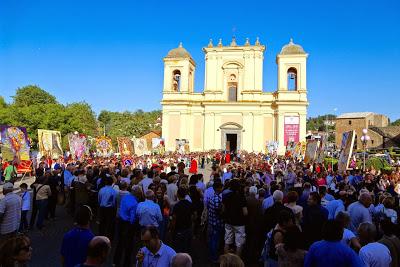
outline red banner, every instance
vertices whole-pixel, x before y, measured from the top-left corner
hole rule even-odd
[[[286,116],[284,120],[284,144],[287,145],[289,141],[290,142],[295,142],[295,143],[299,142],[299,117],[297,116]]]

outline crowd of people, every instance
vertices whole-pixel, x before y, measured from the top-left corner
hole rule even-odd
[[[2,244],[0,251],[0,266],[24,266],[29,260],[32,250],[28,236],[31,229],[36,228],[42,230],[56,217],[57,209],[66,209],[74,218],[75,226],[64,235],[60,252],[62,260],[61,266],[140,266],[191,266],[196,263],[196,250],[208,248],[208,266],[400,266],[400,245],[398,224],[400,168],[385,173],[375,170],[353,170],[342,173],[322,164],[306,164],[302,161],[285,156],[276,156],[243,152],[231,155],[220,150],[182,155],[174,153],[162,155],[136,157],[125,167],[124,161],[116,158],[85,158],[80,160],[64,159],[51,160],[42,158],[35,170],[36,181],[29,187],[24,183],[20,185],[20,192],[14,193],[13,181],[7,181],[3,186],[4,197],[0,201],[0,236]],[[204,178],[202,168],[211,168],[211,173]]]

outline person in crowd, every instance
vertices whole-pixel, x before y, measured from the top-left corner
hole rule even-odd
[[[210,258],[212,262],[216,263],[218,259],[218,256],[224,233],[224,223],[221,212],[222,212],[222,194],[223,187],[222,182],[218,179],[216,179],[213,184],[213,189],[214,195],[208,200],[207,204],[208,226],[208,246],[209,250]]]
[[[79,264],[83,263],[86,259],[87,255],[87,251],[89,243],[95,236],[90,228],[90,223],[93,216],[91,208],[88,206],[81,206],[76,210],[75,219],[76,226],[71,230],[66,233],[63,238],[61,248],[61,265],[64,267],[74,267]]]
[[[0,267],[27,267],[30,260],[32,256],[32,250],[30,238],[24,235],[18,235],[20,236],[15,236],[8,239],[0,244]]]
[[[375,241],[377,235],[377,231],[375,225],[369,222],[364,222],[359,225],[357,230],[359,235],[360,243],[363,245],[359,252],[360,257],[365,266],[377,267],[384,266],[390,266],[392,259],[390,254],[390,250],[384,245],[380,243]]]
[[[193,261],[192,263],[192,259],[190,255],[186,253],[177,253],[172,259],[171,267],[192,267]]]
[[[99,214],[99,231],[100,235],[104,235],[112,239],[114,234],[116,215],[116,204],[117,192],[112,188],[113,181],[111,177],[106,177],[105,182],[105,186],[98,191]]]
[[[99,267],[103,266],[106,262],[109,254],[111,250],[111,242],[108,237],[104,236],[95,236],[90,242],[87,249],[87,257],[85,262],[76,266],[77,267]]]
[[[345,191],[341,191],[338,193],[339,197],[338,199],[332,200],[327,203],[326,208],[328,211],[328,219],[333,220],[331,219],[335,219],[338,213],[341,212],[345,211],[345,205],[347,197],[347,192]]]
[[[290,225],[285,227],[285,231],[283,237],[283,242],[276,244],[276,253],[278,256],[278,267],[302,267],[304,264],[304,259],[307,252],[302,249],[304,240],[302,233],[297,225]]]
[[[21,211],[21,220],[19,230],[19,232],[24,232],[28,231],[29,227],[28,220],[28,212],[30,211],[31,207],[31,195],[29,191],[28,190],[28,186],[26,183],[22,183],[20,186],[20,195],[22,200]]]
[[[0,199],[0,241],[4,240],[15,235],[20,226],[22,201],[21,197],[13,192],[14,186],[11,182],[6,182],[3,186],[3,192],[4,198]]]
[[[382,237],[378,242],[384,245],[389,249],[392,260],[391,265],[389,266],[393,267],[400,266],[400,240],[395,234],[396,229],[396,225],[392,223],[390,219],[386,218],[379,223],[380,228],[383,233]]]
[[[238,179],[232,179],[229,184],[230,191],[226,193],[225,197],[222,193],[223,211],[225,222],[225,253],[229,252],[231,245],[235,244],[235,253],[240,256],[241,255],[246,238],[245,229],[246,218],[248,214],[247,205],[244,193],[242,188]]]
[[[118,238],[114,258],[114,265],[117,267],[121,266],[123,267],[127,267],[131,266],[132,258],[132,253],[134,245],[136,227],[138,219],[136,212],[139,200],[136,196],[141,195],[141,187],[138,185],[134,185],[132,188],[131,193],[127,195],[121,200],[119,212],[118,214],[119,218],[117,236]]]
[[[372,219],[370,211],[368,209],[373,201],[369,192],[364,192],[359,195],[358,201],[357,201],[353,203],[348,206],[347,210],[351,219],[349,229],[354,232],[355,234],[360,224],[366,222],[372,223]]]
[[[230,253],[226,253],[228,254],[221,255],[220,258],[220,267],[245,267],[245,265],[241,258],[237,255]]]
[[[13,161],[9,161],[8,164],[9,162],[8,166],[4,169],[4,174],[3,174],[5,179],[4,180],[5,183],[9,182],[13,183],[15,179],[17,176],[17,169]]]
[[[306,267],[334,267],[343,266],[360,267],[364,266],[359,257],[352,249],[345,245],[341,242],[343,235],[343,229],[340,223],[334,220],[328,220],[325,224],[323,228],[322,235],[323,240],[313,243],[310,248],[305,258],[304,265]]]
[[[30,186],[33,188],[33,199],[35,208],[33,208],[30,224],[31,228],[33,228],[33,225],[35,221],[37,214],[37,218],[36,227],[40,230],[42,230],[44,222],[44,220],[47,214],[48,204],[48,200],[51,195],[51,189],[49,185],[47,185],[46,176],[41,176],[36,179],[35,183]]]
[[[159,227],[159,226],[163,219],[161,213],[160,206],[154,202],[155,198],[155,193],[151,190],[147,190],[145,193],[145,201],[138,204],[136,212],[138,218],[140,227],[143,228],[147,226],[152,226]]]
[[[176,253],[172,248],[165,244],[160,240],[158,231],[157,227],[149,226],[142,229],[141,234],[141,240],[144,245],[139,251],[136,257],[137,261],[136,267],[172,267],[172,260]]]
[[[153,183],[153,175],[152,170],[148,171],[145,169],[143,169],[143,171],[138,173],[140,182],[139,183],[142,187],[143,192],[147,192],[148,190],[149,185]]]
[[[256,186],[251,186],[248,190],[248,195],[246,198],[248,213],[248,218],[252,219],[247,220],[246,229],[246,242],[245,249],[246,253],[246,258],[249,259],[249,264],[256,264],[258,260],[261,253],[262,248],[264,240],[262,235],[260,235],[260,231],[262,231],[263,227],[262,222],[263,224],[262,202],[257,197],[258,190]]]
[[[291,209],[295,217],[296,223],[299,226],[303,216],[303,207],[299,205],[297,205],[298,197],[298,193],[295,191],[290,191],[287,195],[287,202],[289,202],[285,204],[286,207]]]
[[[328,219],[328,212],[325,208],[321,206],[321,198],[317,192],[310,192],[306,208],[304,210],[304,214],[301,226],[305,235],[306,247],[308,247],[314,242],[322,239],[322,230],[324,225]]]
[[[279,211],[277,215],[277,222],[275,226],[268,232],[267,236],[267,240],[266,247],[267,251],[266,260],[267,266],[278,266],[278,257],[276,249],[278,245],[282,244],[286,230],[289,227],[295,225],[295,221],[294,216],[291,210],[286,210],[284,209]]]
[[[192,203],[185,199],[187,192],[187,188],[185,187],[178,188],[177,196],[179,201],[176,203],[172,211],[172,218],[171,227],[173,235],[173,240],[175,251],[180,252],[191,252],[191,244],[193,232],[192,231],[192,224],[193,208]]]
[[[359,242],[359,240],[353,232],[348,229],[348,228],[350,224],[350,217],[347,212],[341,211],[336,215],[336,216],[335,220],[339,222],[343,228],[344,229],[343,234],[343,236],[341,242],[346,245],[352,248],[357,252],[360,250],[361,246]]]
[[[265,228],[263,232],[266,233],[268,232],[275,227],[278,222],[278,216],[282,210],[285,210],[291,213],[292,213],[292,210],[284,206],[283,201],[284,195],[282,191],[278,190],[274,191],[273,196],[274,204],[265,211],[264,216],[264,224]]]
[[[264,211],[270,207],[274,204],[274,201],[273,194],[275,191],[280,189],[280,186],[275,182],[277,181],[272,181],[270,184],[270,195],[266,198],[263,200],[262,207],[263,211]]]

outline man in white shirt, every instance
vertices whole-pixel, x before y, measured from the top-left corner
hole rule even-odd
[[[390,266],[392,260],[389,249],[384,245],[375,241],[376,233],[376,228],[374,224],[367,222],[361,223],[358,229],[359,236],[361,243],[364,246],[360,249],[359,254],[360,258],[364,265],[368,267],[377,267]]]
[[[8,182],[3,185],[3,193],[5,197],[0,200],[0,240],[9,236],[15,235],[18,229],[19,229],[21,216],[21,211],[22,201],[21,197],[14,193],[13,192],[13,184]]]

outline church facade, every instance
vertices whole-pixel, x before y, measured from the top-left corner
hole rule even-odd
[[[205,76],[204,89],[202,93],[194,92],[194,81],[196,64],[188,51],[180,44],[178,48],[172,49],[164,59],[164,74],[162,106],[162,136],[165,140],[165,147],[167,151],[175,151],[178,144],[186,143],[191,151],[205,151],[213,149],[233,151],[244,150],[251,152],[265,152],[266,143],[273,141],[278,142],[278,153],[283,155],[287,142],[297,142],[305,140],[307,111],[308,102],[307,96],[306,68],[308,55],[300,45],[294,44],[292,40],[284,46],[276,57],[278,83],[276,91],[267,92],[263,91],[263,60],[266,47],[257,40],[254,44],[250,44],[248,38],[243,45],[238,45],[234,37],[229,45],[223,45],[221,40],[215,46],[211,41],[203,50],[205,54]]]

